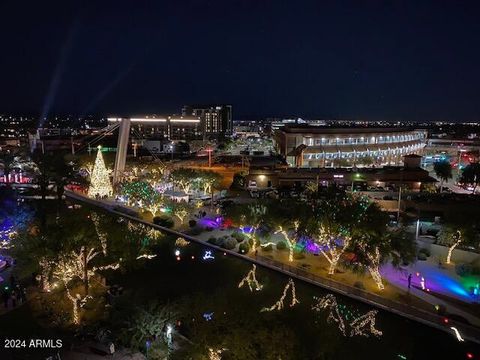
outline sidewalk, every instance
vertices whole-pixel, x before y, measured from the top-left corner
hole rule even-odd
[[[382,267],[382,274],[390,283],[390,284],[423,300],[429,303],[434,307],[436,305],[444,306],[448,314],[456,314],[469,321],[474,326],[480,327],[480,319],[474,315],[461,309],[456,306],[425,291],[420,289],[420,283],[414,272],[412,278],[412,285],[409,291],[408,288],[408,282],[401,272],[394,268],[389,264]],[[409,270],[408,273],[412,273]]]

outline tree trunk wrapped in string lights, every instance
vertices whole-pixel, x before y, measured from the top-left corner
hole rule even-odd
[[[350,244],[351,238],[348,236],[332,236],[325,230],[323,226],[320,226],[320,230],[318,235],[320,247],[320,253],[326,258],[329,263],[329,267],[328,274],[333,275],[337,267],[339,261],[342,255]],[[341,241],[341,245],[337,244]]]
[[[462,241],[462,235],[461,231],[457,230],[457,231],[454,238],[455,242],[449,247],[447,255],[446,262],[447,264],[451,264],[451,259],[453,251]]]
[[[89,292],[90,279],[100,270],[112,269],[114,270],[119,268],[119,264],[112,264],[104,266],[96,267],[91,266],[91,261],[101,253],[92,248],[88,249],[83,245],[78,252],[74,251],[67,255],[62,257],[54,266],[53,277],[61,281],[65,288],[68,299],[72,302],[73,308],[73,320],[75,324],[79,324],[80,320],[79,307],[83,307],[88,300],[88,299],[92,298]],[[78,293],[72,294],[70,287],[73,280],[81,280],[84,286],[84,290],[83,294]]]
[[[379,247],[375,247],[374,253],[367,252],[366,255],[370,262],[368,269],[379,290],[383,290],[385,288],[384,287],[381,275],[379,270],[381,257],[380,256],[380,252],[378,248]]]
[[[94,224],[98,238],[99,238],[101,244],[102,250],[103,255],[106,256],[107,254],[107,238],[106,233],[101,230],[100,227],[100,218],[96,212],[92,212],[91,214],[91,218]]]
[[[288,232],[284,230],[282,226],[279,226],[277,231],[274,233],[277,234],[279,233],[282,234],[286,241],[289,249],[289,256],[288,261],[293,263],[293,259],[294,249],[296,243],[295,238],[299,225],[299,221],[294,221],[293,236],[290,236]]]

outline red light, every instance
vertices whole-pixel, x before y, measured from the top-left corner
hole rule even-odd
[[[193,259],[196,257],[192,256],[190,257]]]
[[[448,318],[444,318],[443,320],[445,324],[448,324],[449,323],[449,319]]]
[[[466,354],[467,359],[468,358],[469,359],[473,359],[473,354],[469,352]]]

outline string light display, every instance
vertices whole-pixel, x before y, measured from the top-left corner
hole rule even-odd
[[[371,275],[379,290],[383,290],[384,287],[381,275],[379,270],[381,258],[380,253],[378,246],[375,246],[373,253],[366,249],[368,244],[364,243],[360,243],[359,246],[365,254],[368,259],[370,264],[367,268]]]
[[[202,315],[203,317],[206,321],[210,321],[214,319],[213,318],[214,312],[209,312],[211,313],[205,313]]]
[[[175,245],[180,247],[184,247],[188,245],[189,245],[190,242],[186,240],[182,237],[178,237],[175,242]]]
[[[293,254],[295,243],[295,238],[291,238],[287,231],[283,229],[284,228],[280,225],[278,229],[275,233],[275,234],[279,233],[283,235],[283,236],[287,242],[289,250],[289,256],[288,260],[289,262],[293,262]],[[295,221],[294,224],[294,233],[295,235],[297,231],[299,226],[299,221]]]
[[[262,248],[265,248],[271,245],[271,246],[275,246],[277,244],[273,242],[268,242],[260,245]]]
[[[154,254],[150,255],[151,254],[144,254],[137,256],[136,260],[144,258],[148,259],[152,259],[156,257],[158,255]]]
[[[343,236],[342,238],[341,245],[339,245],[339,240],[337,236],[333,236],[326,230],[324,226],[320,226],[319,233],[319,237],[318,235],[320,245],[319,249],[321,254],[325,257],[330,264],[328,274],[333,275],[340,259],[343,254],[350,244],[351,238],[348,236]]]
[[[462,233],[458,229],[454,237],[455,242],[449,247],[446,260],[446,264],[450,264],[451,262],[451,258],[453,251],[462,241]]]
[[[373,256],[370,252],[366,252],[366,254],[371,264],[368,268],[369,271],[379,290],[383,290],[384,288],[381,275],[379,270],[380,264],[380,258],[381,260],[380,253],[378,247],[375,247],[375,252]]]
[[[100,228],[100,221],[99,217],[96,212],[92,212],[91,214],[91,218],[94,224],[98,238],[99,238],[101,244],[103,255],[107,255],[107,239],[106,235]]]
[[[238,286],[238,288],[240,288],[247,284],[251,292],[252,292],[254,288],[256,291],[259,291],[264,287],[257,281],[256,276],[256,266],[257,265],[253,264],[253,267],[241,281]]]
[[[108,197],[113,195],[113,189],[109,177],[110,171],[106,168],[100,146],[99,145],[96,158],[95,163],[92,170],[90,180],[90,185],[88,191],[88,195],[91,197],[95,197],[97,196],[102,197],[106,196]]]
[[[187,210],[182,208],[175,208],[173,214],[174,212],[174,216],[175,216],[179,219],[181,223],[183,223],[186,216],[189,214]]]
[[[211,250],[206,250],[203,256],[203,260],[211,260],[215,259],[214,255],[213,255]]]
[[[290,278],[284,289],[281,297],[275,304],[268,308],[266,307],[261,309],[261,312],[277,310],[282,310],[284,307],[284,303],[286,296],[287,298],[288,290],[291,289],[291,301],[289,306],[292,307],[299,303],[300,303],[296,296],[295,284],[292,278]]]
[[[316,304],[312,306],[312,310],[318,311],[329,310],[329,314],[327,318],[327,322],[333,322],[337,324],[341,333],[345,336],[347,336],[347,324],[350,329],[349,337],[358,336],[362,336],[369,337],[371,334],[378,337],[383,335],[382,331],[375,328],[377,310],[372,310],[362,315],[357,311],[355,311],[342,304],[338,304],[334,294],[328,294],[325,296],[320,298],[314,297]]]
[[[331,294],[327,294],[325,297],[319,298],[313,297],[318,302],[312,308],[313,310],[318,311],[326,309],[330,310],[329,314],[327,318],[327,323],[332,321],[338,324],[339,329],[344,336],[346,336],[346,329],[345,324],[335,297]]]
[[[360,336],[369,337],[369,334],[371,334],[378,337],[383,335],[382,331],[376,329],[375,326],[377,310],[372,310],[357,318],[350,323],[351,331],[350,337],[359,335]]]
[[[157,212],[161,209],[160,196],[158,192],[146,181],[129,181],[131,182],[126,182],[121,185],[120,193],[128,198],[127,204],[133,204],[135,203],[143,205],[153,214],[154,211]]]
[[[214,348],[209,348],[208,351],[208,356],[209,360],[220,360],[222,359],[221,355],[224,350],[226,350],[227,349],[218,350],[212,349]]]
[[[464,340],[460,333],[456,327],[451,327],[451,328],[454,332],[456,337],[459,342],[464,342]]]
[[[90,298],[90,294],[85,294],[83,297],[79,294],[72,295],[71,291],[68,287],[72,280],[77,279],[81,279],[87,284],[89,283],[91,278],[96,275],[97,271],[111,269],[118,269],[120,265],[118,263],[109,265],[89,268],[90,263],[101,253],[92,248],[88,249],[82,246],[78,252],[73,251],[68,255],[61,258],[58,262],[47,264],[49,267],[53,267],[53,277],[60,280],[63,284],[65,288],[67,296],[72,303],[73,307],[73,320],[75,324],[80,324],[79,306],[83,307],[82,302],[85,303]]]

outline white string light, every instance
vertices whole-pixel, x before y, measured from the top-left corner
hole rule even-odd
[[[350,337],[358,335],[361,336],[369,337],[369,333],[379,337],[383,335],[382,331],[376,329],[375,326],[377,310],[371,310],[365,314],[355,319],[350,323],[351,331]],[[369,324],[368,331],[365,330]]]
[[[383,332],[375,328],[376,316],[378,312],[377,310],[372,310],[363,315],[356,317],[351,313],[344,318],[336,299],[333,294],[328,294],[321,298],[314,298],[317,302],[312,308],[312,310],[319,311],[327,309],[330,311],[327,319],[327,323],[332,321],[338,324],[339,329],[345,337],[347,333],[347,324],[350,329],[350,337],[357,336],[363,336],[368,337],[372,334],[378,337],[382,336]],[[354,317],[352,321],[348,322],[349,316]]]
[[[292,278],[290,278],[283,291],[283,293],[281,297],[275,304],[268,308],[266,307],[261,309],[261,312],[277,310],[282,310],[284,306],[284,301],[288,293],[288,291],[291,287],[291,298],[290,307],[292,307],[297,304],[300,303],[296,296],[295,284]]]
[[[464,342],[464,340],[460,333],[456,327],[451,327],[451,328],[454,332],[458,341],[460,342]]]
[[[144,254],[137,256],[136,260],[144,258],[148,259],[152,259],[156,257],[157,255],[155,254],[151,255],[147,254]]]
[[[104,161],[101,151],[101,147],[99,147],[97,152],[97,156],[95,162],[90,178],[90,185],[88,190],[88,194],[90,197],[101,196],[99,197],[107,196],[111,196],[113,193],[113,189],[110,180],[109,176],[110,172],[106,167]]]
[[[177,246],[184,247],[188,245],[189,245],[190,242],[186,240],[182,237],[178,237],[175,242],[176,247]]]
[[[93,222],[102,247],[102,251],[104,255],[107,255],[107,238],[105,233],[101,231],[100,226],[100,220],[98,215],[94,212],[91,213],[91,218]]]
[[[240,288],[247,284],[251,292],[252,292],[254,288],[255,290],[259,291],[264,287],[257,281],[256,276],[256,266],[257,265],[253,264],[253,267],[241,281],[238,286],[238,288]]]
[[[312,309],[318,311],[326,309],[330,310],[329,316],[327,318],[327,322],[333,321],[338,324],[340,330],[343,335],[346,336],[346,329],[345,324],[341,315],[339,311],[338,305],[335,297],[331,294],[327,294],[324,298],[313,298],[318,301],[317,304],[312,307]]]

